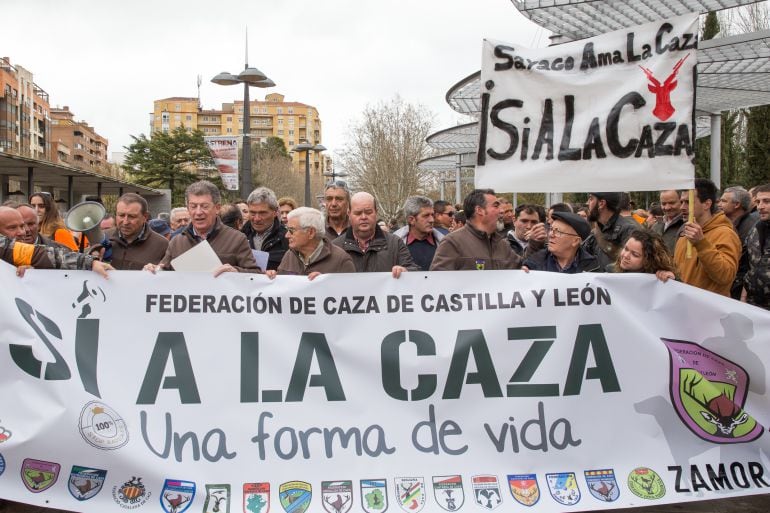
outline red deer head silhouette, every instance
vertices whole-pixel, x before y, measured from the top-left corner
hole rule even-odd
[[[676,77],[680,68],[689,56],[688,54],[678,61],[674,67],[671,73],[662,84],[654,77],[652,71],[644,67],[640,66],[650,82],[648,85],[648,90],[656,95],[656,104],[653,113],[660,120],[665,121],[671,117],[675,111],[670,100],[670,93],[678,84]]]

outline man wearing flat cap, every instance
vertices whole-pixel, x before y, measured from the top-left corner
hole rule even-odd
[[[591,229],[587,221],[577,214],[556,211],[552,212],[552,222],[548,235],[547,247],[527,257],[522,264],[522,268],[526,270],[535,270],[573,274],[584,272],[594,272],[601,271],[597,258],[582,247],[582,243],[591,233]]]
[[[588,221],[596,223],[591,233],[583,243],[583,248],[597,258],[600,268],[604,269],[609,264],[614,263],[627,238],[633,230],[639,228],[638,224],[631,219],[620,216],[621,192],[594,192],[589,194],[588,205]]]

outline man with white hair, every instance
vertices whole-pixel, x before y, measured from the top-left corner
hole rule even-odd
[[[286,233],[289,249],[284,255],[277,270],[270,270],[265,273],[272,279],[277,274],[307,275],[311,281],[320,274],[331,273],[355,273],[355,267],[351,258],[345,251],[325,239],[326,227],[323,215],[320,211],[307,207],[300,207],[288,213],[287,218]]]
[[[171,231],[170,238],[172,238],[182,232],[189,223],[190,221],[190,213],[186,207],[177,207],[172,209],[169,216],[169,223]]]

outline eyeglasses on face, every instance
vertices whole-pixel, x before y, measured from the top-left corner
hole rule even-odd
[[[287,229],[286,229],[288,233],[293,235],[295,232],[303,230],[305,230],[308,228],[296,227],[298,228],[291,227],[287,227]]]
[[[579,235],[562,231],[557,228],[551,228],[548,234],[554,236],[552,237],[558,238],[562,236],[567,236],[580,237]]]

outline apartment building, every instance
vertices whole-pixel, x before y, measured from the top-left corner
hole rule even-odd
[[[19,65],[12,65],[9,57],[1,57],[0,62],[0,151],[33,158],[46,160],[50,158],[50,138],[49,95],[33,81],[33,73]]]
[[[322,136],[322,123],[316,108],[302,103],[285,101],[284,95],[272,93],[266,95],[265,100],[251,100],[249,107],[250,134],[253,143],[265,142],[271,136],[278,137],[283,140],[288,150],[303,141],[307,141],[313,144],[321,144]],[[192,130],[199,129],[205,136],[222,135],[243,135],[244,101],[223,104],[220,110],[202,109],[198,98],[182,97],[172,97],[155,101],[151,121],[151,132],[168,132],[180,126]],[[311,152],[311,169],[313,173],[320,174],[324,172],[328,160],[318,153]],[[306,153],[292,153],[294,170],[304,172]]]
[[[50,159],[53,163],[68,165],[81,169],[105,172],[107,168],[108,140],[100,135],[86,121],[77,121],[67,105],[63,108],[50,108],[51,124],[51,138],[53,150]]]

